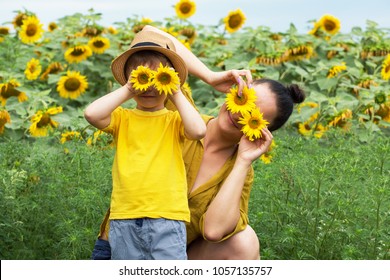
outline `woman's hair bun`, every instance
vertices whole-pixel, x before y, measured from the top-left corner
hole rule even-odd
[[[287,87],[287,88],[292,99],[294,103],[299,103],[303,102],[306,96],[305,97],[305,93],[302,88],[301,88],[296,84],[292,84],[288,86]]]

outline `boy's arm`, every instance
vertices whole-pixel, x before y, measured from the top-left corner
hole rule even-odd
[[[197,140],[201,139],[205,136],[206,132],[206,125],[200,115],[197,111],[190,103],[183,94],[180,89],[174,94],[170,97],[172,102],[174,103],[181,117],[184,126],[184,130],[185,136],[189,139],[193,140]]]
[[[98,99],[93,102],[86,108],[84,112],[84,116],[89,123],[99,129],[103,129],[109,125],[111,121],[111,113],[119,106],[126,101],[135,96],[130,91],[127,84],[112,92]]]

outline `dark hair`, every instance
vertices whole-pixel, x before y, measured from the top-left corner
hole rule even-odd
[[[269,131],[274,131],[278,129],[285,124],[288,119],[292,113],[294,104],[303,102],[305,98],[305,93],[297,84],[293,84],[286,86],[275,80],[264,78],[260,78],[262,79],[254,80],[253,85],[263,84],[267,84],[269,88],[275,96],[277,109],[277,114],[268,127]]]
[[[154,66],[158,67],[160,62],[165,66],[173,67],[173,66],[170,60],[164,55],[163,54],[156,51],[144,50],[145,51],[140,51],[136,52],[130,56],[126,62],[125,67],[125,76],[128,80],[130,74],[132,70],[136,69],[139,65],[144,65],[149,64],[150,66]]]

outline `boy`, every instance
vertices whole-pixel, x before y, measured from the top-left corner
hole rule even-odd
[[[111,66],[114,77],[123,86],[118,89],[96,100],[85,109],[86,120],[97,128],[112,134],[116,144],[116,152],[112,169],[113,186],[110,209],[110,222],[109,241],[112,252],[111,259],[187,259],[186,250],[186,235],[184,222],[188,222],[190,217],[187,200],[187,190],[184,163],[182,157],[181,147],[184,137],[195,140],[203,138],[206,131],[206,126],[200,115],[181,92],[180,88],[169,97],[177,108],[177,112],[167,110],[164,105],[166,95],[158,93],[158,87],[150,86],[142,91],[130,81],[132,72],[140,65],[155,71],[161,66],[173,67],[178,74],[181,86],[187,78],[187,68],[180,56],[176,54],[174,44],[166,37],[152,31],[141,31],[135,37],[128,50],[116,58]],[[135,109],[124,109],[119,105],[133,97],[137,104]]]

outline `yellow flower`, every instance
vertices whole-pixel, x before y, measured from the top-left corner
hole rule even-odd
[[[15,17],[16,18],[14,18],[12,23],[13,23],[15,29],[16,29],[20,28],[23,24],[23,21],[28,18],[28,15],[24,13],[19,12]]]
[[[314,56],[314,51],[313,47],[304,45],[299,45],[301,46],[296,46],[287,50],[285,54],[287,60],[292,61],[299,60],[308,59]]]
[[[388,54],[386,58],[384,60],[382,64],[382,68],[381,73],[382,79],[387,80],[389,80],[390,78],[390,54]]]
[[[88,43],[88,45],[94,53],[101,54],[105,52],[105,50],[109,48],[110,47],[110,43],[109,39],[101,37],[93,37],[95,38],[90,39]]]
[[[8,27],[0,26],[0,37],[3,36],[9,35],[9,29]]]
[[[13,97],[17,97],[19,102],[23,102],[29,99],[25,93],[18,90],[16,88],[20,86],[20,84],[17,80],[13,79],[12,78],[9,82],[0,84],[0,100],[2,104],[2,106],[5,106],[8,99],[8,98]]]
[[[129,81],[136,90],[144,91],[148,89],[152,84],[153,71],[147,67],[141,65],[131,72]]]
[[[7,123],[11,123],[11,119],[9,113],[5,110],[0,110],[0,133],[1,135],[4,131],[5,126]]]
[[[190,0],[180,0],[175,6],[175,10],[178,17],[182,19],[185,19],[190,17],[194,14],[196,10],[196,3]]]
[[[154,72],[153,79],[153,83],[154,87],[158,90],[160,94],[164,93],[165,94],[172,94],[178,90],[178,87],[180,83],[180,79],[177,72],[172,68],[168,66],[163,66],[161,62],[156,72]]]
[[[58,126],[58,123],[51,118],[52,115],[55,115],[62,112],[62,107],[54,107],[44,110],[40,110],[32,117],[31,121],[32,123],[29,129],[30,134],[35,137],[40,137],[47,136],[48,132],[51,131]]]
[[[345,66],[345,62],[344,62],[340,65],[333,66],[331,69],[329,69],[328,73],[327,78],[332,78],[336,76],[343,71],[347,69],[346,64]]]
[[[243,13],[240,9],[238,9],[234,11],[230,11],[227,17],[224,18],[223,21],[225,24],[225,29],[230,33],[231,33],[235,32],[241,28],[244,23],[246,19],[245,15]]]
[[[337,34],[340,29],[340,23],[339,19],[331,15],[326,14],[319,20],[319,24],[324,31],[332,35]]]
[[[346,109],[338,114],[339,115],[334,116],[332,120],[328,123],[328,126],[339,127],[344,129],[345,130],[349,130],[350,126],[350,124],[349,120],[353,119],[352,118],[352,112],[350,109]]]
[[[18,33],[20,38],[23,43],[28,44],[36,42],[42,37],[44,31],[42,27],[43,26],[38,19],[34,16],[30,16],[23,20],[23,23]]]
[[[62,65],[58,62],[52,62],[47,68],[43,74],[42,74],[40,78],[41,80],[45,80],[47,79],[49,74],[56,74],[63,70],[63,69]]]
[[[67,71],[67,75],[60,78],[60,79],[57,84],[57,92],[58,90],[60,96],[64,98],[75,99],[85,92],[88,87],[88,83],[86,77],[81,75],[80,72],[74,71]]]
[[[263,163],[266,164],[270,164],[272,160],[274,151],[275,147],[276,149],[276,144],[274,140],[272,140],[271,144],[268,149],[266,153],[262,154],[260,158]]]
[[[249,139],[250,141],[254,141],[254,140],[262,137],[261,129],[266,128],[269,123],[269,122],[263,119],[263,114],[259,112],[261,111],[256,107],[251,111],[242,113],[243,117],[240,117],[238,123],[242,124],[243,126],[241,130]]]
[[[376,115],[380,116],[382,120],[386,122],[390,122],[390,101],[389,101],[384,104],[380,104],[379,109],[375,112],[375,116]]]
[[[80,45],[78,46],[72,47],[67,50],[66,51],[64,55],[65,59],[70,63],[78,63],[82,61],[87,59],[88,57],[92,55],[92,51],[90,47],[87,45]]]
[[[118,31],[113,27],[111,26],[107,28],[106,31],[111,34],[114,35],[118,33]]]
[[[24,72],[25,75],[28,80],[33,80],[37,79],[41,72],[42,68],[38,59],[32,58],[27,64],[26,68]]]
[[[61,134],[61,138],[60,140],[61,144],[63,144],[68,141],[81,139],[81,136],[79,132],[75,131],[66,131]]]
[[[54,22],[50,22],[48,26],[48,30],[51,32],[58,28],[58,25]]]
[[[254,89],[252,88],[244,87],[244,88],[240,97],[238,94],[238,88],[234,87],[235,88],[231,88],[229,93],[227,94],[226,99],[226,103],[227,109],[233,113],[238,113],[238,112],[242,113],[250,111],[256,107],[255,100],[256,102],[256,94]]]

